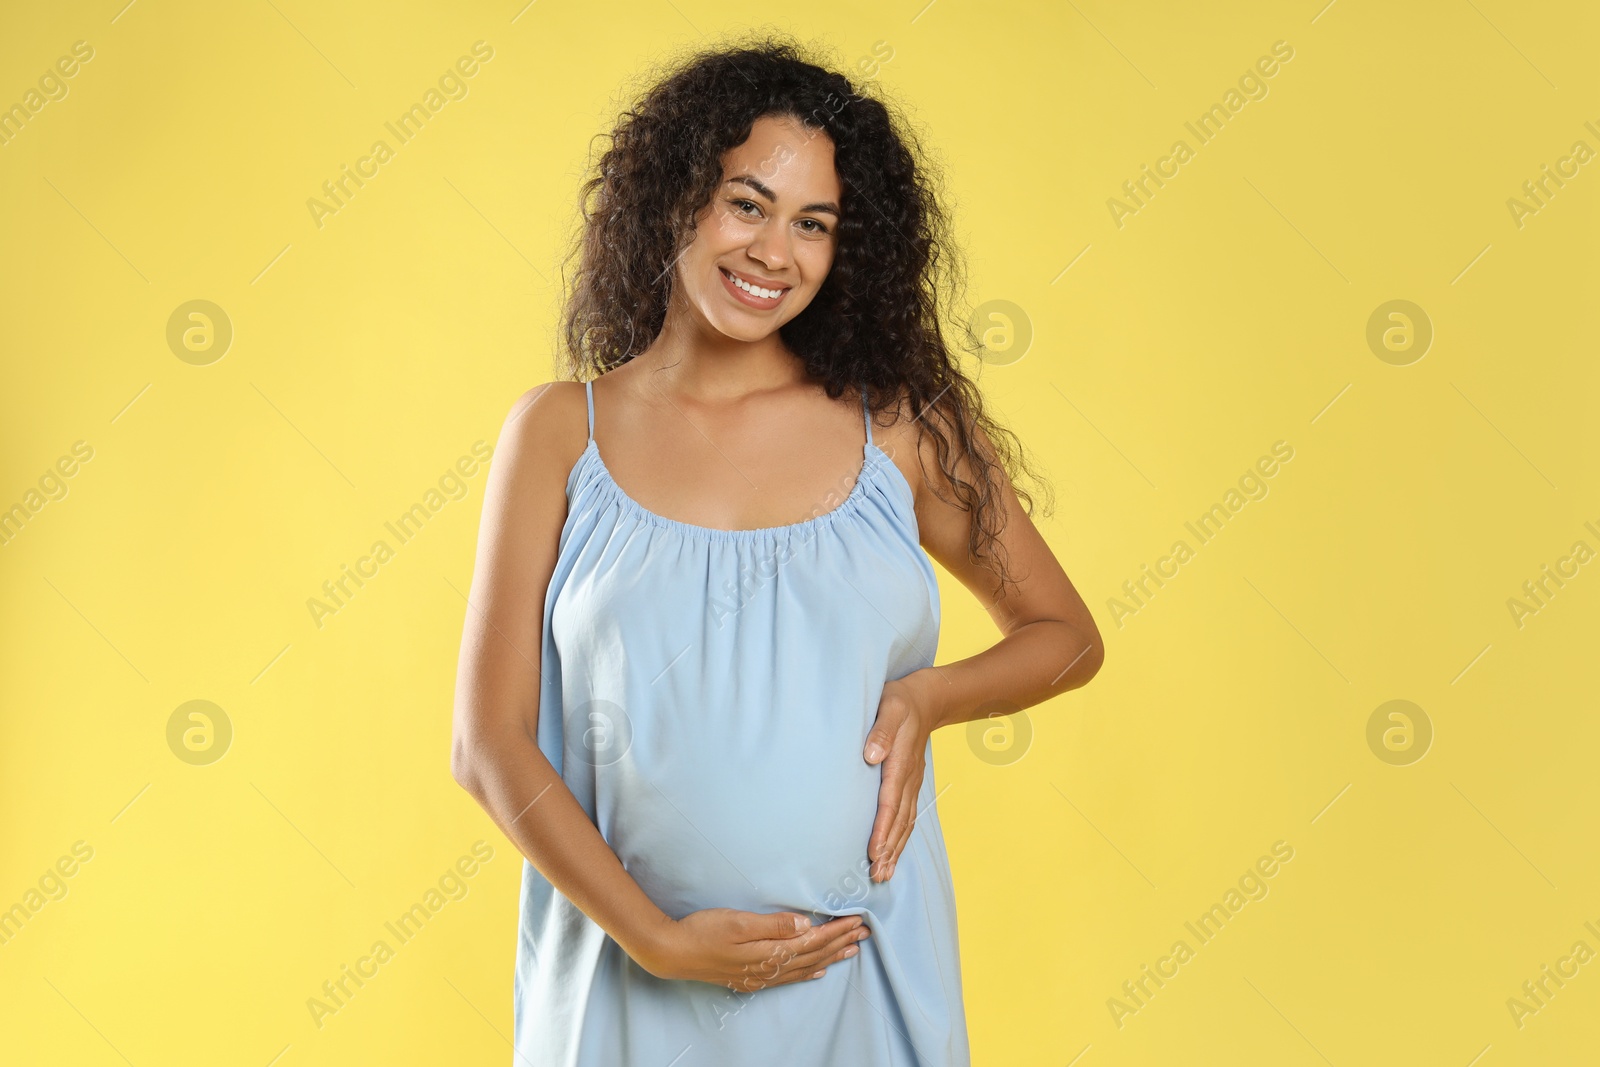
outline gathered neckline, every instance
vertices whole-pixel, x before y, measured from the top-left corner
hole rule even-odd
[[[645,507],[628,494],[616,480],[602,458],[596,438],[590,437],[584,452],[591,455],[604,480],[616,498],[628,509],[646,521],[658,526],[703,539],[722,541],[748,541],[795,533],[828,525],[843,515],[858,510],[869,478],[884,465],[893,467],[894,463],[882,449],[872,442],[863,442],[863,463],[851,490],[840,504],[825,513],[795,523],[744,529],[728,529],[705,526],[663,516]]]

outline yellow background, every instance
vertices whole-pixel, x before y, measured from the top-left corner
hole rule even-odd
[[[959,726],[935,735],[940,804],[959,898],[963,976],[975,1064],[1550,1064],[1592,1061],[1600,1034],[1600,961],[1592,960],[1519,1028],[1505,1002],[1600,926],[1594,692],[1600,565],[1592,561],[1519,628],[1506,602],[1581,539],[1600,550],[1593,326],[1600,164],[1590,162],[1520,228],[1505,203],[1600,125],[1593,7],[1569,2],[1186,4],[821,3],[756,7],[678,0],[633,4],[108,3],[11,5],[0,19],[0,105],[17,101],[80,39],[95,54],[0,152],[5,387],[0,399],[0,508],[16,504],[79,439],[94,456],[1,548],[0,908],[14,905],[79,840],[94,854],[0,951],[0,1059],[9,1064],[508,1063],[519,856],[448,772],[452,687],[485,474],[481,471],[321,629],[304,604],[480,440],[492,443],[512,399],[551,374],[559,265],[590,138],[614,118],[618,91],[665,54],[767,16],[850,64],[888,45],[876,82],[912,112],[941,164],[972,273],[972,301],[1010,300],[1032,324],[1032,346],[981,365],[985,394],[1053,478],[1058,509],[1038,522],[1100,621],[1110,655],[1089,687],[1027,711],[1033,739],[1021,757],[986,763]],[[304,1003],[482,838],[495,856],[338,1014],[316,1028]],[[494,57],[338,214],[316,227],[305,204],[480,39]],[[1436,336],[1421,360],[1392,366],[1367,347],[1368,316],[1396,298],[1424,308]],[[218,704],[235,731],[224,759],[193,767],[167,747],[168,719],[190,699]],[[1414,701],[1434,729],[1422,760],[1391,766],[1367,747],[1368,718],[1389,699]],[[235,334],[223,359],[196,367],[167,346],[168,317],[196,298],[221,306]],[[1280,439],[1295,453],[1209,545],[1184,530]],[[1295,853],[1209,945],[1184,930],[1280,839]],[[1295,53],[1210,144],[1184,130],[1281,39]],[[943,662],[978,652],[998,636],[981,608],[944,574]],[[1196,155],[1120,229],[1105,202],[1182,137]],[[1181,937],[1196,955],[1120,1027],[1106,1003]],[[1182,537],[1196,556],[1120,627],[1107,602]]]

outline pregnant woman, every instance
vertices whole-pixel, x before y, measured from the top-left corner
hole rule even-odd
[[[514,987],[515,1061],[525,1067],[715,1067],[861,1065],[944,1067],[969,1063],[951,874],[938,819],[930,734],[936,729],[1030,706],[1088,682],[1103,660],[1101,638],[1084,604],[1021,506],[1009,472],[1022,466],[940,332],[954,259],[927,170],[889,110],[784,42],[702,52],[653,85],[622,117],[584,190],[583,226],[563,326],[572,380],[530,389],[507,415],[489,478],[458,676],[452,772],[524,854]],[[981,654],[935,667],[940,595],[930,555],[981,601],[1004,636]]]

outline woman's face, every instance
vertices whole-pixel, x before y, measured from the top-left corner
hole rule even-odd
[[[747,141],[723,154],[723,182],[699,217],[694,238],[677,265],[677,293],[706,325],[728,337],[749,342],[764,339],[797,315],[812,301],[831,268],[835,253],[842,189],[834,164],[834,144],[824,132],[807,129],[794,119],[765,116],[756,119]]]

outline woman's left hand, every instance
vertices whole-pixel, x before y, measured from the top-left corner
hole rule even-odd
[[[927,742],[933,728],[931,711],[910,681],[915,674],[884,684],[876,720],[866,739],[864,757],[869,764],[882,764],[882,774],[877,815],[867,845],[872,880],[887,882],[912,831],[917,813],[917,800],[925,771]]]

